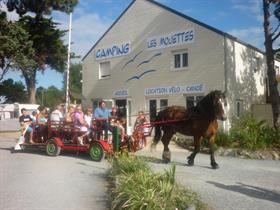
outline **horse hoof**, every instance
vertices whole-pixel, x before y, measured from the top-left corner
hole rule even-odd
[[[215,164],[211,164],[213,170],[214,169],[218,169],[219,167],[219,166],[216,162]]]
[[[171,161],[167,159],[163,159],[162,162],[166,164],[167,164]]]
[[[193,166],[194,165],[194,161],[189,159],[188,162],[188,166]]]

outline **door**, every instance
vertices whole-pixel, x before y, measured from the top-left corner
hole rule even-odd
[[[168,106],[168,99],[158,98],[160,99],[149,99],[149,113],[150,121],[155,121],[157,113],[161,110],[162,110]]]
[[[131,101],[128,99],[119,99],[115,100],[115,105],[119,108],[120,114],[121,117],[126,120],[124,127],[126,129],[126,133],[129,135],[131,135]]]
[[[120,117],[126,119],[127,115],[127,109],[126,111],[127,105],[127,101],[126,99],[122,99],[120,100],[115,100],[115,104],[118,108],[120,113]]]

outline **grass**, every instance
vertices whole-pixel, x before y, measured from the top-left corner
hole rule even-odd
[[[216,143],[219,147],[220,146],[235,148],[239,148],[251,150],[260,150],[267,149],[280,148],[280,131],[275,129],[268,126],[265,121],[261,121],[257,120],[250,115],[250,113],[246,113],[239,118],[233,121],[231,129],[228,133],[219,132],[217,136]]]
[[[112,166],[110,174],[114,184],[112,191],[113,199],[111,208],[114,210],[122,209],[133,210],[138,210],[142,209],[149,210],[182,209],[185,209],[191,206],[195,206],[197,210],[201,209],[206,209],[206,206],[199,199],[198,195],[190,190],[182,187],[176,183],[175,178],[176,165],[174,164],[162,174],[153,172],[147,164],[139,157],[132,155],[120,155],[114,156],[110,161]]]

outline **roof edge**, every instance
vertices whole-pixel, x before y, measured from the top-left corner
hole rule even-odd
[[[133,0],[127,7],[120,15],[112,24],[104,33],[96,42],[93,46],[85,55],[82,59],[82,62],[88,55],[95,47],[102,39],[111,29],[118,21],[127,11],[135,2],[137,0]]]
[[[266,53],[262,50],[252,45],[240,40],[236,37],[220,30],[204,23],[198,20],[184,14],[178,11],[173,9],[153,0],[146,0],[146,1],[156,5],[164,9],[181,17],[208,29],[221,35],[231,39],[259,52],[263,54],[265,54]],[[93,46],[86,54],[82,59],[82,62],[88,55],[102,39],[118,21],[127,11],[136,1],[137,0],[133,0],[127,7],[120,15],[105,32],[97,41]]]
[[[262,50],[250,44],[238,39],[238,38],[232,35],[222,31],[216,28],[206,24],[198,20],[184,14],[178,11],[164,5],[160,3],[155,1],[156,0],[145,0],[152,3],[162,8],[186,19],[199,25],[204,27],[221,35],[234,40],[259,52],[264,54],[266,53]]]

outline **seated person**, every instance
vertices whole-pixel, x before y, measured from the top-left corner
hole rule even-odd
[[[134,127],[134,131],[137,127],[142,126],[146,123],[148,123],[148,121],[143,111],[139,111],[138,114],[138,115],[135,122]]]
[[[47,111],[46,107],[40,106],[38,107],[39,113],[38,115],[37,113],[36,120],[36,127],[35,127],[38,132],[37,133],[38,140],[40,139],[42,142],[47,139],[47,128],[48,130],[47,126],[45,126],[48,120],[47,119]]]
[[[22,132],[23,133],[27,132],[29,135],[29,141],[30,143],[34,143],[32,137],[33,139],[33,133],[32,122],[32,118],[27,114],[27,110],[24,108],[22,108],[21,111],[22,115],[19,118],[19,120]]]
[[[32,122],[35,123],[36,123],[37,113],[37,111],[33,111],[31,115],[29,116],[32,118]]]
[[[44,107],[40,106],[38,109],[39,110],[39,114],[37,114],[36,119],[36,123],[38,124],[45,125],[47,123],[46,112],[47,114],[47,109]]]
[[[120,129],[121,133],[121,140],[123,143],[125,136],[125,129],[123,125],[125,124],[125,121],[119,116],[121,116],[117,107],[113,106],[115,107],[112,107],[111,115],[110,117],[110,121],[112,125],[118,127]]]
[[[68,108],[68,110],[66,114],[65,115],[65,122],[68,123],[72,123],[72,114],[74,113],[75,109],[76,108],[72,105],[71,104]]]
[[[90,138],[94,138],[93,134],[92,125],[92,108],[88,107],[84,115],[84,119],[86,123],[86,125],[89,131],[89,136]]]
[[[73,114],[72,115],[72,120],[74,128],[80,129],[78,130],[82,132],[86,132],[86,133],[79,137],[78,138],[78,143],[81,145],[83,145],[83,137],[87,135],[88,134],[87,130],[88,132],[87,124],[85,120],[84,119],[84,114],[82,110],[81,105],[77,105],[75,110]]]
[[[64,107],[62,105],[58,105],[55,110],[51,112],[50,117],[50,121],[55,122],[61,122],[63,119]]]
[[[149,123],[149,122],[146,117],[143,111],[139,111],[138,113],[138,117],[136,119],[134,126],[134,130],[133,135],[136,137],[134,138],[141,140],[139,141],[139,145],[142,149],[142,147],[146,146],[146,139],[145,135],[146,127],[145,129],[144,125]]]
[[[93,115],[96,120],[96,123],[99,123],[102,130],[104,130],[105,134],[105,139],[108,139],[108,133],[109,125],[108,120],[110,116],[110,112],[109,109],[106,108],[106,102],[102,100],[102,101],[99,102],[99,107],[95,109],[94,114],[95,115]],[[100,139],[101,133],[101,131],[97,131],[97,139]]]

